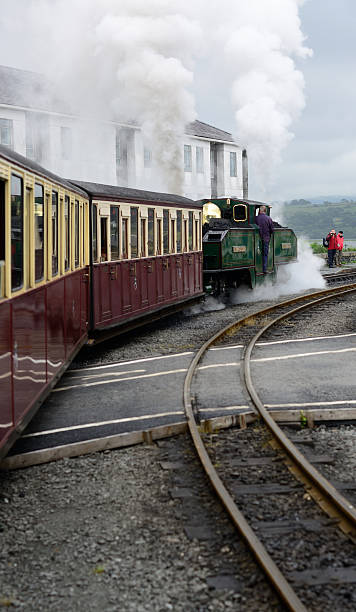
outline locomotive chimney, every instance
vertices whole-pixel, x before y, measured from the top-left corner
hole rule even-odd
[[[248,160],[247,151],[245,148],[242,152],[242,171],[243,193],[243,199],[248,199]]]

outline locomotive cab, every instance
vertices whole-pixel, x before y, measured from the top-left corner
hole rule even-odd
[[[262,244],[256,219],[262,202],[232,198],[220,198],[203,202],[203,259],[204,281],[206,289],[216,294],[225,293],[231,288],[237,287],[241,284],[247,284],[253,287],[259,282],[264,280],[262,268]],[[270,245],[267,272],[274,278],[277,265],[296,260],[297,248],[297,241],[294,232],[287,228],[282,228],[278,223],[274,223],[275,229]],[[269,216],[271,206],[265,205]]]

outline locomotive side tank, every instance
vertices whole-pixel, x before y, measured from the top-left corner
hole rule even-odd
[[[274,222],[274,231],[270,241],[267,270],[267,275],[263,275],[262,244],[256,219],[260,206],[265,205],[270,216],[270,206],[256,201],[231,198],[218,198],[210,200],[203,200],[203,262],[204,284],[207,290],[217,295],[246,283],[253,288],[267,277],[274,279],[278,266],[296,261],[297,257],[297,239],[295,234],[292,230]]]

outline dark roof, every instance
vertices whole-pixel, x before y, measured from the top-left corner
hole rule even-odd
[[[57,112],[67,113],[68,111],[64,103],[57,98],[53,93],[51,88],[51,84],[47,77],[41,74],[25,70],[0,65],[0,104],[4,104],[23,107],[36,110],[56,111]]]
[[[74,180],[70,180],[70,182],[78,186],[90,194],[92,198],[103,199],[111,199],[129,201],[153,202],[165,204],[173,204],[189,208],[196,207],[201,205],[190,199],[179,195],[156,192],[111,185],[107,185],[96,183]]]
[[[15,152],[6,146],[0,145],[0,159],[3,158],[19,166],[24,169],[34,173],[55,183],[69,190],[75,191],[84,197],[88,196],[83,190],[51,172],[47,170],[35,162]]]
[[[221,200],[225,200],[228,198],[231,200],[245,204],[257,206],[262,206],[262,205],[271,207],[271,205],[266,203],[266,202],[257,201],[239,197],[233,196],[220,197],[214,198],[214,197],[206,199],[202,199],[197,202],[201,203],[203,205],[210,202]]]
[[[226,141],[231,142],[235,142],[231,134],[231,133],[224,131],[203,122],[197,120],[189,124],[185,130],[187,134],[200,137],[206,138],[210,140]]]
[[[64,101],[59,99],[52,90],[50,81],[45,75],[25,70],[0,65],[0,104],[4,104],[23,107],[35,110],[43,110],[64,113],[70,113],[69,108],[65,105]],[[210,140],[233,142],[235,141],[230,133],[197,120],[187,125],[185,132],[190,135],[206,138]],[[134,126],[138,127],[137,122],[129,122]]]

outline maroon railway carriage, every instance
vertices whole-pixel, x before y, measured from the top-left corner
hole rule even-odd
[[[5,147],[0,147],[0,457],[4,456],[75,355],[84,344],[146,321],[148,317],[163,315],[203,295],[201,238],[202,206],[184,197],[89,183],[74,183],[64,180]]]
[[[202,276],[202,205],[181,196],[84,182],[76,183],[90,195],[92,218],[91,231],[91,292],[91,318],[92,342],[114,333],[118,325],[126,329],[135,326],[143,317],[156,318],[203,295]]]
[[[0,457],[5,454],[76,353],[87,340],[89,313],[89,244],[87,235],[89,231],[89,202],[87,194],[83,190],[48,172],[36,164],[4,147],[0,147]]]

